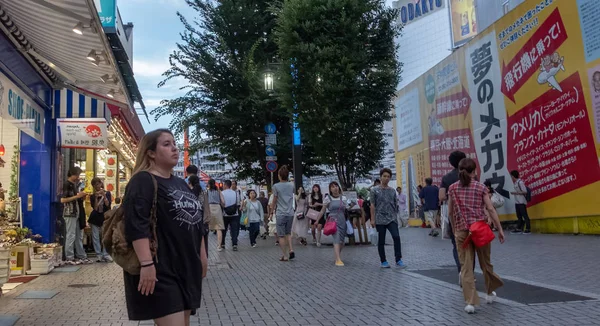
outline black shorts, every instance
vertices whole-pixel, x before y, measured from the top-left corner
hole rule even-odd
[[[319,224],[322,226],[324,226],[326,221],[326,216],[321,217],[318,221],[312,220],[311,221],[311,225],[314,225],[318,223]],[[327,215],[329,214],[324,214]]]

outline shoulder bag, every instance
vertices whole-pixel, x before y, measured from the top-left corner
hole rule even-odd
[[[103,231],[102,241],[104,246],[113,259],[116,264],[123,268],[123,270],[132,275],[139,275],[141,268],[139,260],[132,246],[127,242],[125,234],[125,207],[129,203],[124,200],[124,204],[115,209],[109,211],[105,213],[105,220],[102,231]],[[150,240],[150,248],[153,259],[158,262],[157,252],[158,242],[156,230],[157,224],[157,218],[156,213],[158,185],[153,173],[147,172],[151,176],[154,187],[154,193],[151,211],[150,223],[152,231],[152,237]]]
[[[455,201],[456,201],[459,213],[465,221],[469,228],[469,234],[465,240],[463,244],[463,248],[466,248],[468,246],[469,242],[473,242],[475,247],[482,247],[490,243],[494,240],[495,236],[488,224],[486,223],[486,219],[481,220],[469,225],[466,218],[461,211],[461,200],[460,202],[458,190],[455,195]]]

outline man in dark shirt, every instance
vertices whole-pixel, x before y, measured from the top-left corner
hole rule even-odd
[[[425,181],[426,185],[421,191],[419,195],[420,198],[423,199],[424,205],[424,210],[425,216],[431,227],[431,231],[428,235],[435,237],[439,235],[439,233],[437,230],[436,219],[439,208],[439,189],[435,186],[433,186],[433,182],[432,178],[426,178]]]
[[[65,249],[66,263],[72,265],[77,265],[83,263],[92,263],[88,259],[82,243],[83,229],[85,226],[85,217],[82,225],[80,219],[81,214],[85,214],[82,207],[81,203],[88,193],[80,191],[78,185],[80,181],[80,175],[83,171],[77,166],[68,169],[67,180],[63,186],[63,191],[61,201],[63,205],[63,217],[65,221],[66,229],[66,237]]]
[[[449,163],[454,169],[448,173],[442,178],[442,182],[440,188],[439,195],[439,199],[442,204],[442,210],[443,214],[447,214],[448,210],[447,205],[447,193],[449,186],[459,181],[458,164],[462,159],[466,158],[466,154],[460,151],[453,151],[449,156]],[[455,238],[452,229],[451,224],[449,229],[451,240],[453,247],[453,254],[454,258],[459,274],[459,284],[460,282],[460,275],[461,267],[456,246]]]

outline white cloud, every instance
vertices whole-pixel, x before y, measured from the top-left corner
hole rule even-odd
[[[138,77],[159,77],[170,67],[169,63],[167,59],[159,60],[155,61],[141,60],[134,59],[133,67],[135,76]]]

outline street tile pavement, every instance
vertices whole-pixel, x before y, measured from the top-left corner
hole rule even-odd
[[[482,305],[474,316],[463,313],[462,294],[458,285],[446,283],[413,273],[420,269],[450,268],[453,264],[450,240],[427,237],[428,229],[401,229],[404,260],[409,266],[405,271],[395,268],[381,271],[376,247],[367,245],[345,247],[342,254],[346,267],[335,267],[332,247],[296,246],[297,259],[290,262],[279,262],[280,249],[274,245],[273,238],[259,241],[257,248],[250,248],[246,232],[241,232],[239,251],[232,251],[229,244],[224,252],[216,252],[214,234],[210,239],[209,274],[204,283],[202,306],[191,322],[195,325],[260,325],[264,326],[307,325],[600,325],[600,300],[562,303],[527,305],[501,299],[492,305]],[[114,264],[85,265],[75,273],[52,273],[20,286],[0,299],[0,315],[21,316],[15,325],[152,325],[152,322],[132,322],[127,320],[122,283],[122,271]],[[595,248],[599,248],[600,237],[548,235],[508,235],[505,245],[493,242],[492,259],[497,273],[502,277],[600,298],[600,285],[598,281],[600,262]],[[54,298],[46,300],[16,299],[27,290],[54,290],[59,292]],[[71,288],[69,284],[98,284],[88,288]],[[386,247],[389,257],[393,257],[393,247]]]

